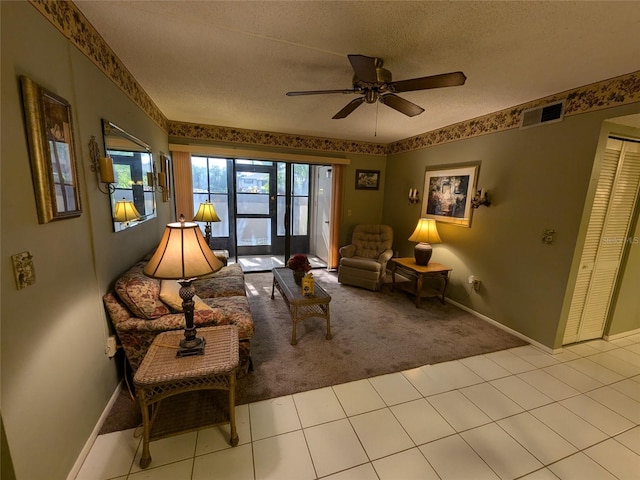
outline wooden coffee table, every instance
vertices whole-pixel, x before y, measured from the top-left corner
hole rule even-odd
[[[274,299],[275,288],[280,292],[289,309],[292,319],[293,327],[291,345],[297,345],[296,330],[297,322],[312,317],[316,317],[325,318],[327,331],[325,339],[329,340],[332,339],[330,323],[330,306],[331,296],[316,282],[314,285],[314,296],[304,296],[301,290],[301,286],[295,283],[293,276],[292,270],[288,268],[273,268],[273,281],[271,298]]]
[[[149,446],[152,426],[161,400],[176,395],[199,390],[228,390],[228,408],[229,418],[223,422],[230,423],[230,444],[235,447],[239,441],[235,421],[235,395],[236,373],[239,362],[239,347],[237,326],[225,326],[199,328],[196,334],[206,340],[204,354],[184,357],[175,357],[180,340],[184,338],[184,330],[164,332],[156,336],[134,377],[137,398],[141,409],[143,422],[143,447],[140,463],[141,468],[147,468],[151,461]],[[182,415],[179,410],[174,415]]]

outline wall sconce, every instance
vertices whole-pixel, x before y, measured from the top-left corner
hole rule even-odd
[[[419,197],[419,193],[417,189],[410,188],[409,190],[408,199],[410,204],[414,204],[419,202],[420,201]]]
[[[147,172],[147,182],[152,191],[159,191],[164,193],[166,188],[166,176],[164,172],[156,172],[155,164],[153,166],[153,172]]]
[[[105,194],[112,194],[116,191],[112,159],[109,157],[101,157],[99,147],[94,136],[92,135],[89,142],[89,152],[91,163],[90,169],[96,174],[98,182],[98,187],[99,191]]]
[[[488,198],[486,190],[482,189],[483,190],[478,190],[474,196],[471,201],[471,204],[472,208],[477,208],[482,205],[486,206],[490,206],[490,202]]]

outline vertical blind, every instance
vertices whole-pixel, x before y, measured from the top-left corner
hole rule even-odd
[[[186,220],[191,221],[194,215],[193,208],[192,170],[191,167],[191,156],[190,152],[172,151],[175,187],[175,195],[176,211],[178,215],[183,214]]]

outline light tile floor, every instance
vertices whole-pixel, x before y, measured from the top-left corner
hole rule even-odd
[[[599,340],[566,347],[562,353],[554,356],[529,346],[414,369],[240,406],[236,409],[240,443],[235,449],[228,446],[228,426],[210,428],[151,442],[152,465],[144,471],[139,469],[140,441],[131,430],[98,436],[76,479],[80,480],[135,479],[159,480],[262,479],[400,480],[515,479],[537,480],[558,479],[640,479],[640,334],[608,342]]]

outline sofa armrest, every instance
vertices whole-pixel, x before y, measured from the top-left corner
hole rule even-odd
[[[352,244],[341,247],[339,250],[340,256],[349,258],[354,256],[356,251],[356,246]]]

